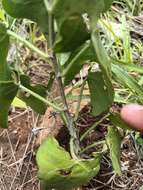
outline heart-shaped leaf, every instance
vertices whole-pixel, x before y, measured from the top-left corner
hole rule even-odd
[[[87,30],[87,27],[82,18],[81,15],[73,15],[66,19],[65,19],[63,23],[61,24],[59,34],[55,43],[55,44],[54,48],[55,52],[67,52],[75,50],[75,49],[83,44],[86,40],[90,38],[90,36]]]
[[[46,33],[48,32],[48,13],[47,11],[43,0],[2,0],[3,6],[6,12],[13,17],[18,18],[26,18],[31,20],[37,23],[45,34]]]
[[[93,159],[85,160],[75,160],[71,159],[69,153],[65,151],[62,147],[60,147],[58,143],[53,137],[49,137],[40,147],[37,153],[37,161],[39,169],[39,177],[43,183],[46,190],[50,189],[65,190],[71,189],[77,187],[78,187],[86,183],[95,176],[96,176],[99,171],[100,167],[100,156],[98,153]]]

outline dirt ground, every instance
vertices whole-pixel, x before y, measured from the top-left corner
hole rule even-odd
[[[38,190],[42,189],[36,175],[37,175],[37,170],[35,158],[35,154],[37,149],[36,142],[38,130],[36,129],[39,125],[40,118],[36,115],[29,109],[12,109],[9,118],[9,129],[0,129],[0,190]],[[121,177],[116,176],[112,168],[110,160],[108,155],[104,155],[102,161],[101,170],[98,176],[89,183],[90,184],[80,189],[89,190],[110,190],[114,189],[133,190],[140,190],[140,188],[143,184],[143,161],[141,157],[137,151],[137,148],[134,144],[133,140],[131,136],[127,136],[123,142],[122,147],[122,157],[121,162],[123,174]],[[92,136],[100,138],[103,136],[101,131],[97,130]],[[87,118],[89,119],[89,115]]]
[[[23,190],[36,190],[40,189],[38,180],[37,179],[36,174],[37,169],[35,163],[35,158],[34,139],[35,139],[33,131],[32,133],[32,128],[36,123],[36,119],[31,110],[14,110],[14,115],[12,112],[9,121],[9,128],[8,130],[4,130],[0,129],[0,190]]]

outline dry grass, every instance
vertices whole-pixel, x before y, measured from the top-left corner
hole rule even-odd
[[[40,186],[36,176],[37,172],[37,170],[35,164],[35,159],[34,161],[35,155],[34,144],[35,138],[34,134],[32,130],[37,124],[37,116],[35,116],[31,110],[27,109],[28,110],[24,110],[16,111],[15,109],[15,113],[12,113],[9,120],[10,121],[9,128],[8,130],[0,130],[0,143],[1,141],[0,148],[0,190],[36,190],[40,189]]]
[[[0,129],[0,186],[0,190],[41,190],[40,184],[37,178],[37,171],[35,159],[35,150],[36,152],[35,143],[37,130],[34,129],[39,126],[39,117],[33,113],[30,109],[22,110],[17,109],[12,111],[9,118],[9,130],[4,130]],[[139,147],[135,146],[134,138],[130,135],[124,139],[122,146],[122,157],[121,161],[123,174],[121,177],[116,176],[112,168],[110,160],[106,154],[103,158],[101,170],[99,175],[93,180],[92,180],[88,186],[83,187],[83,189],[104,190],[116,190],[120,189],[127,190],[133,190],[138,189],[142,186],[143,182],[143,162],[139,153]]]

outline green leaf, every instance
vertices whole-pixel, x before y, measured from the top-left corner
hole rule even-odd
[[[69,169],[73,166],[74,162],[72,161],[69,153],[65,151],[62,147],[60,147],[57,141],[53,137],[49,137],[40,147],[37,153],[37,162],[39,166],[39,172],[40,178],[45,179],[45,180],[48,178],[49,174],[49,172],[56,172],[56,170],[60,169],[60,168],[64,170]]]
[[[8,65],[6,61],[7,53],[8,55],[9,43],[9,36],[7,35],[7,31],[5,25],[1,23],[0,24],[0,81],[4,81],[11,80],[11,72]]]
[[[86,40],[90,38],[90,36],[87,30],[87,27],[83,20],[83,18],[79,15],[73,15],[63,21],[62,25],[61,23],[59,34],[55,43],[54,48],[55,52],[67,52],[75,50],[75,49],[83,44]]]
[[[130,72],[137,72],[135,73],[143,74],[143,67],[139,65],[133,64],[123,63],[125,64],[120,63],[121,67],[124,68],[126,68],[124,69]]]
[[[37,23],[45,34],[46,33],[48,32],[48,13],[45,7],[45,5],[43,0],[2,0],[3,6],[6,12],[10,15],[15,18],[26,18],[31,20]]]
[[[12,82],[8,82],[4,83],[0,81],[0,127],[5,128],[7,128],[7,121],[9,109],[12,102],[17,93],[18,87],[17,85]]]
[[[40,114],[44,114],[47,108],[47,105],[28,93],[24,92],[21,89],[18,94],[18,97],[22,100],[35,111]],[[20,77],[20,81],[23,86],[36,93],[45,98],[47,95],[46,90],[48,90],[44,86],[39,84],[35,85],[34,86],[30,84],[30,79],[29,77],[25,75],[21,75]]]
[[[121,65],[120,66],[112,64],[112,71],[114,75],[115,80],[116,80],[121,84],[128,88],[132,91],[134,95],[136,95],[141,103],[143,103],[143,92],[142,88],[132,76],[128,74],[128,73],[123,66],[123,69]]]
[[[11,104],[17,92],[18,88],[18,87],[12,80],[11,71],[6,61],[9,45],[9,38],[7,34],[7,31],[5,27],[1,22],[0,24],[0,127],[5,128],[7,128],[8,112]]]
[[[137,145],[141,146],[143,149],[143,141],[142,134],[140,134],[139,132],[135,134],[135,138]]]
[[[97,61],[99,64],[99,66],[102,72],[105,85],[106,89],[108,93],[108,98],[110,101],[110,103],[113,103],[114,99],[114,90],[112,85],[111,66],[111,62],[105,50],[105,49],[102,44],[100,36],[98,31],[93,31],[91,36],[94,49],[95,53],[97,57]]]
[[[62,147],[60,147],[58,143],[53,137],[49,137],[40,147],[37,153],[36,160],[37,158],[37,162],[39,169],[39,177],[44,185],[46,190],[51,189],[66,190],[81,186],[82,185],[87,182],[95,176],[96,176],[99,171],[100,167],[100,156],[98,153],[95,158],[88,160],[75,160],[71,159],[69,153],[65,151]]]
[[[18,98],[16,97],[15,97],[12,103],[12,106],[20,108],[27,108],[26,104],[24,103],[26,102],[24,102]]]
[[[112,104],[112,100],[110,96],[108,89],[107,91],[108,86],[106,86],[106,84],[104,80],[103,73],[101,72],[94,72],[96,73],[90,72],[87,79],[88,79],[88,83],[90,92],[91,103],[92,107],[92,113],[95,117],[96,116],[108,110]]]
[[[53,13],[58,19],[61,18],[63,19],[68,17],[74,14],[78,14],[82,15],[83,13],[87,13],[91,16],[99,14],[107,11],[110,7],[113,1],[114,0],[99,0],[101,1],[93,0],[78,0],[80,1],[74,0],[62,0],[64,1],[58,0],[54,0],[53,3],[53,7],[52,9]]]
[[[0,20],[5,21],[5,15],[4,11],[0,6]]]
[[[124,130],[131,130],[131,128],[123,121],[118,113],[111,113],[109,117],[109,118],[111,122],[115,127],[119,127]]]
[[[110,82],[111,78],[111,62],[107,54],[103,45],[102,44],[101,38],[98,31],[94,31],[92,34],[92,41],[95,52],[97,56],[98,62],[100,67],[103,72],[103,73],[107,80],[107,82],[108,82],[112,83]],[[111,83],[110,86],[112,86]]]
[[[108,146],[110,150],[110,159],[111,157],[113,167],[115,171],[118,175],[121,175],[120,159],[121,154],[120,156],[121,139],[121,138],[119,133],[117,129],[118,128],[113,127],[109,127],[108,129],[108,133],[106,137],[106,141]]]
[[[80,71],[85,63],[90,60],[91,61],[96,60],[96,56],[93,50],[93,48],[90,43],[86,43],[85,45],[80,48],[79,48],[72,53],[69,58],[64,65],[63,68],[64,84],[67,85],[69,84]]]
[[[91,0],[93,1],[85,0],[80,1],[72,0],[64,0],[62,1],[58,0],[54,0],[52,3],[51,10],[57,21],[57,23],[60,29],[61,36],[65,38],[66,36],[66,48],[67,46],[69,51],[70,46],[74,47],[75,47],[75,43],[80,45],[81,42],[85,41],[87,33],[85,29],[86,29],[84,25],[83,24],[81,17],[85,13],[87,13],[89,16],[89,23],[91,20],[91,28],[93,28],[93,26],[96,26],[100,13],[102,13],[108,10],[111,5],[113,1],[114,0],[107,0],[109,1],[103,0],[98,1],[96,0]],[[76,22],[73,21],[76,19]],[[58,49],[59,48],[55,49],[58,50]],[[72,39],[73,41],[70,40]],[[81,40],[80,42],[78,41]]]

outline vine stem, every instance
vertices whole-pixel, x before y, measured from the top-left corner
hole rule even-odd
[[[75,126],[75,124],[69,110],[68,104],[66,99],[65,90],[64,92],[64,87],[61,74],[60,66],[56,57],[55,53],[53,51],[53,46],[55,39],[54,24],[54,20],[53,15],[49,13],[49,45],[48,43],[50,50],[51,48],[51,61],[52,61],[55,72],[57,82],[59,86],[60,93],[63,105],[64,105],[64,113],[66,120],[67,127],[69,131],[71,137],[70,144],[70,148],[71,154],[74,159],[77,159],[77,156],[80,148],[79,147],[79,143],[78,132]]]
[[[110,115],[108,114],[105,115],[105,116],[98,121],[92,126],[80,137],[80,141],[81,141],[93,130],[101,123]]]
[[[98,145],[105,144],[106,141],[105,140],[101,140],[103,141],[96,142],[87,146],[86,148],[82,149],[80,153],[82,154],[88,150]]]
[[[28,93],[38,99],[43,102],[47,105],[52,107],[53,108],[57,111],[59,112],[63,112],[63,109],[62,109],[53,103],[48,100],[47,100],[41,96],[27,88],[20,84],[19,87],[20,89]]]
[[[81,86],[80,93],[78,99],[77,105],[76,109],[75,116],[74,120],[76,121],[78,119],[80,108],[83,95],[84,88],[86,84],[86,80],[84,80]]]
[[[7,30],[7,34],[13,38],[16,39],[21,42],[25,45],[30,49],[35,52],[40,56],[45,59],[48,59],[49,57],[50,56],[46,53],[45,53],[29,42],[14,32],[10,30]]]

